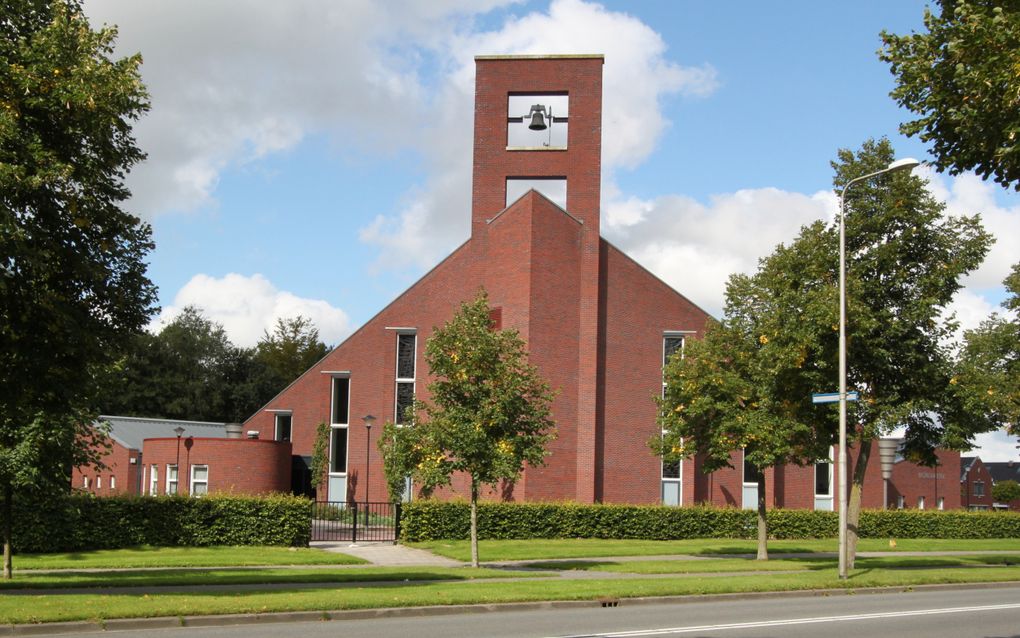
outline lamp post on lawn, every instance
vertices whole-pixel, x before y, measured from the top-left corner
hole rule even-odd
[[[179,463],[181,439],[185,429],[179,425],[173,430],[177,438],[177,444],[175,464],[176,479],[175,482],[175,494],[179,493]],[[169,482],[169,477],[166,478]]]
[[[845,203],[847,190],[854,184],[891,172],[911,169],[919,164],[918,160],[911,158],[905,158],[891,162],[885,169],[851,179],[843,188],[840,197],[839,236],[839,394],[839,451],[838,455],[839,471],[839,579],[847,579],[847,461],[846,448],[847,444],[846,423],[847,394],[846,349],[846,294],[845,273],[846,267],[845,244]]]

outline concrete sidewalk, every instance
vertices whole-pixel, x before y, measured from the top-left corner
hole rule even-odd
[[[366,560],[374,565],[383,566],[418,566],[459,567],[465,564],[459,561],[437,555],[430,552],[390,542],[364,542],[356,544],[352,544],[345,542],[312,542],[311,547],[333,552],[342,553]]]

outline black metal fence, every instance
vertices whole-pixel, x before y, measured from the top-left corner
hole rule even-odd
[[[400,530],[401,504],[388,502],[324,501],[313,502],[311,541],[347,541],[351,542],[388,541],[394,542],[399,538]]]

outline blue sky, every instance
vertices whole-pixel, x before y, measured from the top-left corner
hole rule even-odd
[[[901,156],[927,157],[922,144],[898,135],[898,124],[909,117],[888,96],[893,78],[876,56],[881,29],[902,33],[922,29],[923,1],[841,3],[809,1],[537,2],[446,0],[396,2],[299,0],[284,3],[183,0],[171,3],[86,0],[85,10],[95,24],[119,25],[119,54],[141,51],[154,106],[135,131],[150,159],[130,176],[133,210],[153,224],[156,244],[148,271],[160,290],[163,321],[193,303],[224,325],[235,342],[249,346],[279,317],[303,314],[315,320],[327,342],[337,344],[468,236],[473,57],[480,54],[605,53],[605,117],[603,133],[603,235],[707,310],[718,316],[727,275],[748,271],[779,242],[791,239],[801,225],[834,214],[830,162],[839,147],[857,147],[868,137],[889,136]],[[969,175],[952,178],[921,169],[952,213],[981,213],[998,242],[984,267],[970,277],[954,308],[964,326],[974,326],[1002,300],[1001,280],[1020,251],[1020,197]],[[1002,437],[986,445],[991,461],[1017,453]]]

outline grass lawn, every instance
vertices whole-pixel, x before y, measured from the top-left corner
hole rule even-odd
[[[308,548],[223,546],[203,547],[159,547],[144,546],[135,548],[43,554],[16,554],[13,558],[14,570],[55,569],[137,568],[158,567],[203,567],[350,564],[366,564],[363,559],[343,554]]]
[[[637,574],[705,574],[758,571],[765,572],[774,571],[819,570],[834,569],[838,566],[836,557],[802,558],[801,557],[760,561],[748,558],[642,561],[583,560],[575,559],[564,561],[541,561],[526,563],[528,567],[542,569],[577,570]],[[856,558],[855,568],[860,569],[922,569],[955,567],[1014,566],[1020,565],[1020,554],[1004,554],[953,556],[902,556]]]
[[[629,556],[751,554],[756,553],[756,541],[732,539],[692,539],[673,541],[594,539],[527,539],[523,540],[485,540],[479,542],[480,559],[485,562],[516,560],[542,560],[560,558],[593,558],[617,556]],[[861,539],[857,549],[861,552],[896,551],[1020,551],[1020,539],[896,539],[896,547],[890,547],[889,539]],[[804,540],[771,540],[768,544],[770,554],[791,553],[837,552],[838,539],[808,539]],[[442,540],[407,544],[464,562],[470,559],[470,541]]]
[[[174,569],[143,571],[28,573],[16,574],[14,579],[0,582],[0,589],[33,589],[142,587],[290,583],[332,583],[441,580],[462,580],[515,577],[539,577],[552,575],[547,573],[533,572],[508,573],[507,570],[433,567],[359,567],[355,569],[303,568],[274,569],[270,568],[241,569],[178,570]]]
[[[549,600],[596,600],[602,598],[838,588],[850,589],[880,586],[906,587],[934,583],[1020,581],[1020,567],[969,567],[923,570],[860,569],[853,572],[847,581],[839,581],[835,569],[786,573],[761,573],[750,576],[736,575],[723,578],[671,577],[648,579],[573,580],[547,579],[514,582],[400,583],[370,587],[328,587],[297,591],[260,591],[224,593],[215,592],[139,595],[0,595],[0,623],[23,623],[99,619],[309,610],[331,610]]]

